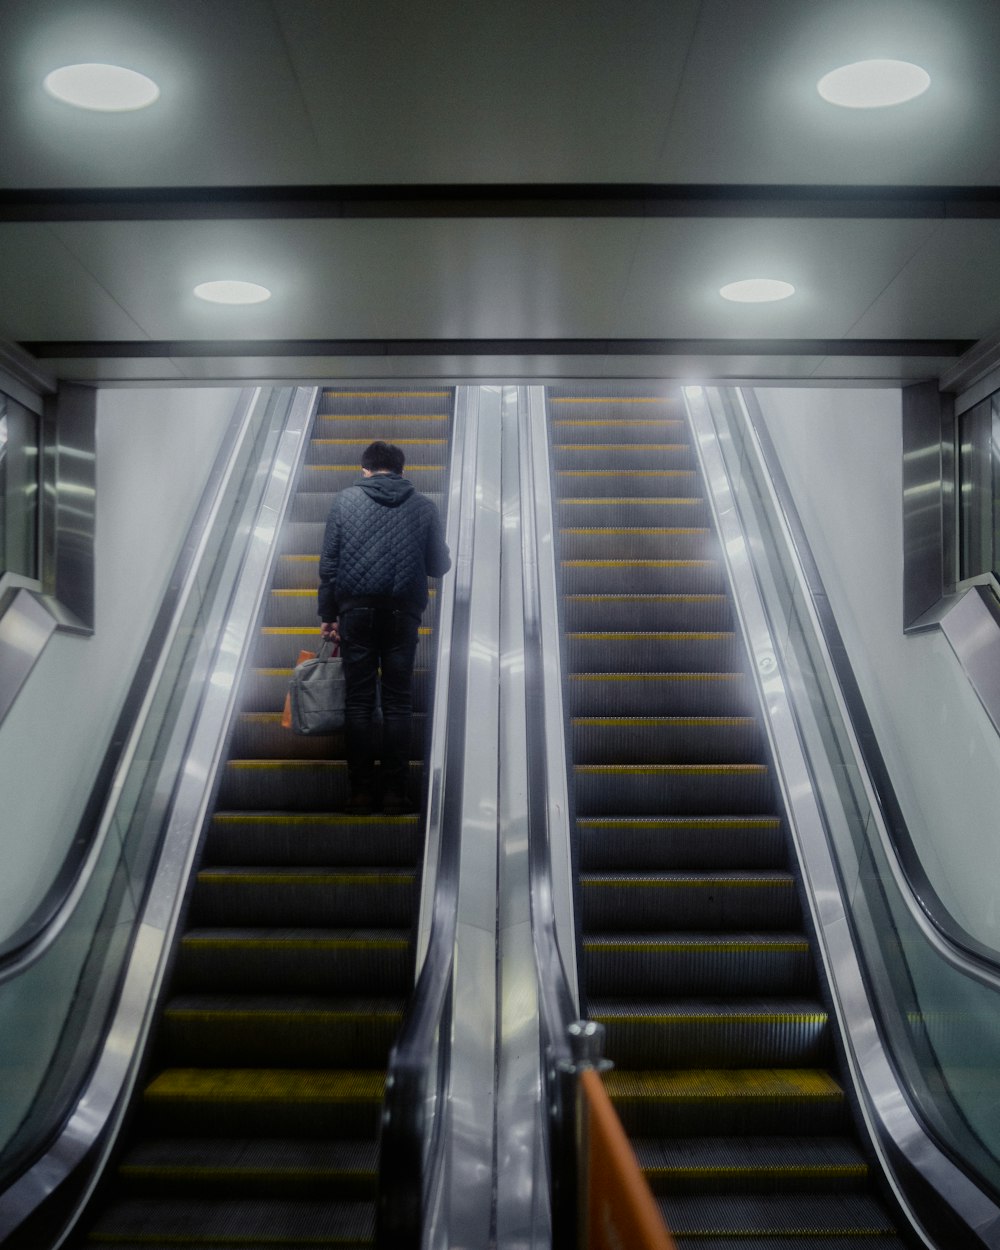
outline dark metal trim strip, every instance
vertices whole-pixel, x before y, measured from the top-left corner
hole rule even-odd
[[[572,338],[502,338],[494,339],[357,339],[38,341],[20,344],[37,359],[126,359],[194,357],[296,357],[491,356],[558,355],[659,356],[693,355],[727,356],[960,357],[973,345],[973,340],[939,339],[866,339]]]
[[[129,220],[477,218],[568,218],[575,217],[646,218],[665,217],[899,219],[995,219],[1000,217],[1000,186],[853,185],[633,183],[489,184],[392,184],[8,189],[0,192],[0,222]]]

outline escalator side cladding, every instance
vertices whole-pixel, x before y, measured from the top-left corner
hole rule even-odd
[[[398,444],[407,456],[404,475],[441,507],[446,480],[453,396],[449,389],[418,391],[324,391],[298,487],[282,529],[281,548],[221,785],[193,888],[131,1133],[101,1207],[77,1244],[93,1246],[365,1246],[373,1243],[379,1126],[389,1053],[412,985],[413,941],[422,828],[419,816],[349,816],[343,736],[298,738],[279,724],[289,678],[300,649],[315,650],[319,640],[316,607],[319,557],[326,516],[335,493],[358,479],[361,451],[375,438]],[[422,626],[415,667],[411,787],[418,793],[428,718],[437,595],[434,586]]]
[[[562,618],[581,897],[582,986],[591,1017],[605,1025],[607,1055],[615,1064],[605,1084],[679,1247],[903,1245],[874,1188],[836,1069],[831,1020],[818,987],[816,959],[800,908],[800,891],[708,504],[679,391],[566,386],[547,391],[554,491],[558,513]]]

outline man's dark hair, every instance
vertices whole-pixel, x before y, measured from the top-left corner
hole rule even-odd
[[[405,462],[405,455],[399,447],[382,441],[374,441],[366,448],[361,457],[361,467],[372,473],[381,472],[402,473]]]

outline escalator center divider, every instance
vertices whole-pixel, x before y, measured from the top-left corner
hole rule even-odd
[[[679,1247],[762,1246],[808,1238],[809,1245],[903,1245],[875,1189],[838,1074],[831,1020],[822,996],[813,944],[800,908],[800,886],[710,511],[679,388],[581,385],[548,388],[547,399],[558,545],[572,798],[580,863],[581,990],[590,1016],[606,1028],[606,1054],[616,1065],[604,1082]]]
[[[359,478],[361,451],[376,438],[397,444],[406,454],[405,476],[442,508],[449,457],[454,391],[430,387],[427,391],[326,390],[322,394],[305,464],[286,520],[252,667],[244,683],[240,712],[175,954],[173,975],[154,1037],[149,1071],[117,1169],[77,1244],[93,1246],[203,1245],[372,1246],[374,1238],[379,1129],[388,1058],[412,984],[422,821],[418,815],[349,815],[343,734],[322,738],[296,737],[279,724],[290,674],[300,649],[317,649],[316,588],[324,525],[334,494]],[[411,786],[417,793],[429,728],[437,596],[434,588],[420,631],[415,670]]]

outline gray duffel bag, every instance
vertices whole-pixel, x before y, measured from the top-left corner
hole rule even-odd
[[[294,668],[290,681],[291,728],[294,733],[309,736],[327,735],[343,730],[345,723],[345,684],[341,657],[334,651],[333,644],[324,639],[315,658],[304,661]]]

